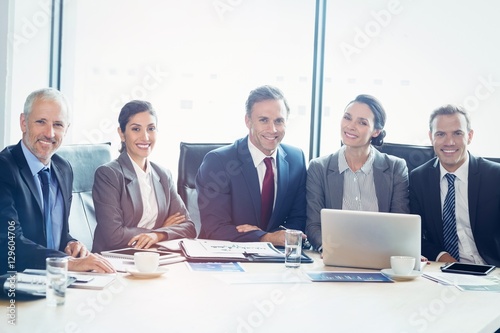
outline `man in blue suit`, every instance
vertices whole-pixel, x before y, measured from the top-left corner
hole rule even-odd
[[[437,157],[412,171],[409,184],[411,213],[418,214],[422,217],[422,255],[433,261],[448,262],[458,261],[467,263],[500,265],[500,164],[470,154],[467,148],[473,137],[469,116],[463,108],[451,105],[447,105],[435,110],[431,115],[429,125],[429,135]],[[454,227],[446,228],[445,215],[446,198],[450,188],[449,182],[454,184],[454,205],[448,205],[454,207]],[[447,235],[456,235],[455,240]]]
[[[249,133],[247,137],[237,140],[231,145],[216,149],[206,155],[199,169],[196,180],[201,221],[201,229],[200,238],[236,241],[264,241],[279,245],[284,245],[284,229],[304,230],[306,218],[306,170],[304,154],[300,149],[281,143],[285,133],[287,119],[290,111],[286,99],[278,88],[270,86],[263,86],[251,91],[246,103],[246,111],[245,120]],[[266,216],[267,205],[263,200],[270,193],[271,209]],[[271,179],[272,193],[268,191],[269,178]]]

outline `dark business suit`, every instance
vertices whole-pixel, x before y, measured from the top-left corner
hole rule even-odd
[[[280,144],[277,150],[276,164],[278,172],[277,191],[274,207],[268,226],[263,230],[256,230],[242,233],[236,230],[236,226],[245,224],[254,225],[264,229],[260,221],[261,207],[261,195],[258,174],[248,147],[248,137],[236,141],[231,145],[219,148],[206,155],[199,169],[196,179],[196,184],[201,221],[201,229],[200,238],[236,241],[258,241],[267,232],[277,231],[280,225],[290,229],[304,230],[306,217],[306,171],[304,155],[300,149],[284,144]]]
[[[64,249],[69,241],[74,240],[69,234],[68,219],[72,197],[73,172],[69,162],[56,154],[52,156],[51,162],[52,174],[56,177],[62,194],[64,210],[62,232],[59,251],[46,249],[47,241],[42,208],[43,204],[37,186],[22,150],[20,141],[17,145],[6,147],[0,154],[0,252],[1,272],[13,269],[7,266],[7,256],[9,242],[13,236],[10,232],[15,232],[15,270],[21,271],[27,268],[40,268],[45,269],[45,258],[51,256],[65,256]],[[9,221],[15,221],[14,231],[10,225]]]
[[[170,172],[154,163],[150,163],[152,168],[152,181],[158,205],[158,216],[153,230],[137,227],[142,217],[144,208],[142,200],[139,181],[131,161],[125,151],[115,160],[99,167],[96,171],[92,193],[96,214],[97,225],[93,245],[93,252],[98,252],[126,247],[132,237],[141,233],[146,233],[154,231],[162,232],[167,234],[168,239],[175,239],[185,237],[192,238],[196,237],[196,231],[184,204],[176,191]],[[176,212],[186,216],[186,221],[172,226],[162,227],[165,220]]]
[[[469,154],[468,192],[469,216],[475,243],[480,255],[487,263],[500,266],[500,164],[489,161],[482,158],[477,158]],[[434,158],[416,169],[410,175],[410,205],[411,213],[418,214],[422,217],[422,255],[433,261],[444,248],[442,213],[440,193],[440,169],[438,159]]]

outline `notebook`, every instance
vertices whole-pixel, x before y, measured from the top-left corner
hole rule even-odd
[[[420,260],[421,256],[421,219],[419,215],[375,212],[340,210],[334,209],[321,209],[321,218],[323,260],[325,265],[377,269],[390,268],[390,256],[395,255],[411,256],[416,258],[415,270],[421,270]]]
[[[160,253],[159,264],[161,266],[181,262],[186,259],[179,253],[161,250],[156,248],[146,249],[124,248],[115,250],[103,251],[100,253],[111,263],[117,272],[127,272],[129,269],[134,267],[134,253],[139,252],[156,252]]]
[[[101,255],[105,257],[116,258],[123,259],[134,260],[134,254],[137,252],[156,252],[160,254],[160,259],[159,257],[160,264],[165,261],[169,261],[171,258],[180,257],[180,254],[172,252],[154,249],[146,249],[126,248],[122,248],[124,249],[110,250],[101,252]]]
[[[180,247],[184,256],[188,262],[284,262],[285,258],[284,251],[277,248],[272,244],[268,242],[236,242],[216,240],[198,239],[185,239],[180,242]],[[302,252],[301,263],[312,263],[313,259]]]

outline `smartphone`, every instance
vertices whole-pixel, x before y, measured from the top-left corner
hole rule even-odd
[[[488,265],[470,264],[455,262],[453,263],[449,263],[441,267],[441,272],[454,273],[462,274],[483,275],[487,275],[496,268],[494,265]]]

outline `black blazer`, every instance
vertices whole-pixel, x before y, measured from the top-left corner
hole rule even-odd
[[[73,171],[68,161],[55,154],[52,157],[51,167],[61,190],[64,204],[63,221],[63,226],[59,251],[47,249],[46,244],[45,226],[43,220],[42,204],[37,187],[23,153],[20,141],[17,145],[6,147],[0,154],[0,274],[11,270],[21,271],[27,268],[34,268],[45,269],[45,258],[51,256],[67,256],[63,251],[69,241],[74,240],[69,234],[68,219],[72,197]],[[13,241],[15,241],[15,247],[13,247]]]
[[[469,154],[468,194],[469,216],[475,243],[482,258],[489,264],[500,266],[500,164],[481,158],[477,158]],[[444,250],[442,212],[440,194],[440,171],[438,159],[434,158],[411,172],[410,177],[410,207],[411,213],[418,214],[422,217],[422,255],[434,261],[438,254]]]

